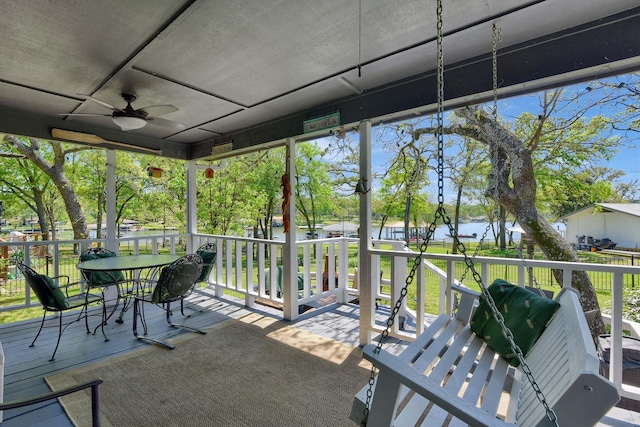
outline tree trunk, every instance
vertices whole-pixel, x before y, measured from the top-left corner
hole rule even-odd
[[[502,206],[500,206],[499,211],[499,227],[498,231],[499,235],[499,247],[501,251],[506,251],[506,209]]]
[[[462,196],[462,186],[460,185],[457,190],[455,207],[454,214],[454,224],[453,224],[456,237],[458,235],[459,227],[459,220],[460,208]],[[452,254],[458,254],[458,246],[456,243],[456,239],[453,240],[452,247]]]
[[[456,115],[465,119],[468,125],[475,127],[478,132],[478,138],[490,146],[492,168],[489,174],[489,179],[486,195],[496,201],[514,216],[525,232],[531,237],[550,260],[573,262],[580,262],[577,254],[573,248],[536,209],[536,184],[531,153],[521,140],[480,109],[466,107],[456,111]],[[606,332],[596,294],[587,272],[573,271],[571,285],[580,292],[580,300],[584,311],[596,310],[595,320],[590,327],[594,337]],[[562,286],[562,271],[556,269],[553,273],[557,282]]]
[[[43,191],[36,188],[35,187],[33,191],[34,195],[34,200],[36,207],[37,214],[38,218],[38,222],[40,226],[40,231],[43,235],[49,232],[49,228],[47,218],[45,205],[43,195]]]
[[[408,195],[406,199],[405,209],[404,216],[404,239],[407,246],[409,245],[410,239],[410,215],[412,200],[412,196]]]

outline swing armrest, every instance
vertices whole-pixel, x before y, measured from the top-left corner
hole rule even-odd
[[[494,417],[485,411],[443,388],[440,384],[421,374],[399,358],[390,354],[384,350],[380,350],[379,354],[375,354],[376,345],[368,345],[363,348],[363,357],[373,363],[380,371],[379,376],[388,375],[392,377],[392,381],[405,386],[424,397],[437,406],[468,424],[476,426],[498,427],[515,426],[515,424],[509,423]]]
[[[456,318],[466,324],[470,321],[478,302],[481,294],[476,291],[459,284],[452,284],[450,289],[460,295],[460,301],[458,302]]]
[[[481,294],[478,292],[462,285],[456,284],[455,283],[451,285],[452,290],[461,294],[462,295],[470,297],[475,299],[478,300]]]

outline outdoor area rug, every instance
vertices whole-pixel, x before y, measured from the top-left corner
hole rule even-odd
[[[51,389],[56,390],[101,377],[104,381],[100,388],[101,422],[106,426],[352,426],[349,416],[353,397],[368,381],[369,369],[361,357],[361,350],[258,315],[252,314],[238,320],[230,320],[208,330],[206,335],[190,334],[171,340],[177,347],[172,351],[154,345],[119,356],[45,378]],[[76,426],[91,426],[90,394],[88,390],[60,399],[65,410]]]

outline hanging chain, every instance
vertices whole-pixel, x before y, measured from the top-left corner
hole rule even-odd
[[[413,281],[429,243],[436,230],[438,219],[441,219],[448,228],[460,253],[463,254],[466,267],[465,273],[470,270],[474,279],[480,286],[483,296],[521,365],[522,370],[532,387],[538,399],[545,409],[547,417],[557,427],[558,423],[556,414],[548,404],[528,365],[520,348],[515,342],[512,332],[505,325],[504,318],[498,309],[492,297],[475,267],[472,258],[467,255],[465,246],[458,238],[452,223],[444,208],[444,106],[444,82],[443,75],[444,67],[442,43],[443,39],[442,10],[442,0],[437,0],[437,136],[438,163],[437,167],[438,179],[438,205],[433,222],[429,224],[427,235],[421,244],[420,251],[415,258],[404,285],[386,323],[386,327],[381,336],[374,350],[375,355],[379,353],[394,323],[396,317],[401,308],[409,286]],[[372,365],[366,396],[363,421],[360,425],[365,426],[369,413],[377,369]],[[494,36],[494,104],[497,108],[497,88],[496,67],[497,47],[496,37]],[[488,227],[483,236],[484,239],[488,231]]]
[[[361,63],[362,41],[362,0],[359,0],[359,8],[358,15],[359,13],[358,44],[358,67],[357,65],[358,72],[358,76],[360,79],[361,75],[361,68],[362,61]]]
[[[444,210],[444,166],[443,119],[444,111],[443,107],[444,93],[444,89],[443,68],[444,68],[442,43],[443,37],[442,8],[442,0],[437,0],[437,98],[438,102],[437,109],[438,163],[437,169],[438,175],[438,208],[433,222],[430,223],[425,237],[420,246],[420,251],[414,259],[412,266],[405,280],[405,284],[401,290],[399,298],[395,303],[386,322],[386,326],[374,350],[375,355],[379,353],[383,345],[386,340],[405,299],[409,285],[413,282],[416,272],[421,264],[422,258],[437,227],[437,220]],[[377,372],[375,365],[372,365],[366,396],[362,426],[366,426],[376,376]]]
[[[535,287],[539,292],[538,292],[541,296],[545,296],[541,286],[533,273],[533,267],[528,264],[524,255],[521,247],[518,247],[517,252],[519,256],[519,257],[522,261],[522,263],[527,272],[529,276],[532,280]],[[521,238],[522,240],[522,235]]]
[[[492,61],[493,95],[493,117],[497,122],[498,114],[498,79],[497,56],[497,45],[501,42],[502,38],[501,33],[501,29],[497,28],[495,22],[492,27]]]
[[[501,39],[501,29],[497,28],[495,22],[492,27],[492,78],[493,100],[493,116],[495,121],[497,122],[498,114],[498,97],[497,54],[497,46]],[[489,223],[485,229],[471,258],[472,261],[475,260],[490,229],[492,223]],[[462,275],[459,282],[463,282],[470,269],[466,267]],[[499,210],[497,215],[494,216],[499,217]],[[454,239],[458,239],[457,234]]]

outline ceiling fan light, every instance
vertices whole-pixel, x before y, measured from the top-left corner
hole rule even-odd
[[[145,119],[139,117],[123,116],[113,116],[112,119],[114,123],[118,126],[124,131],[141,128],[145,126],[147,122]]]

